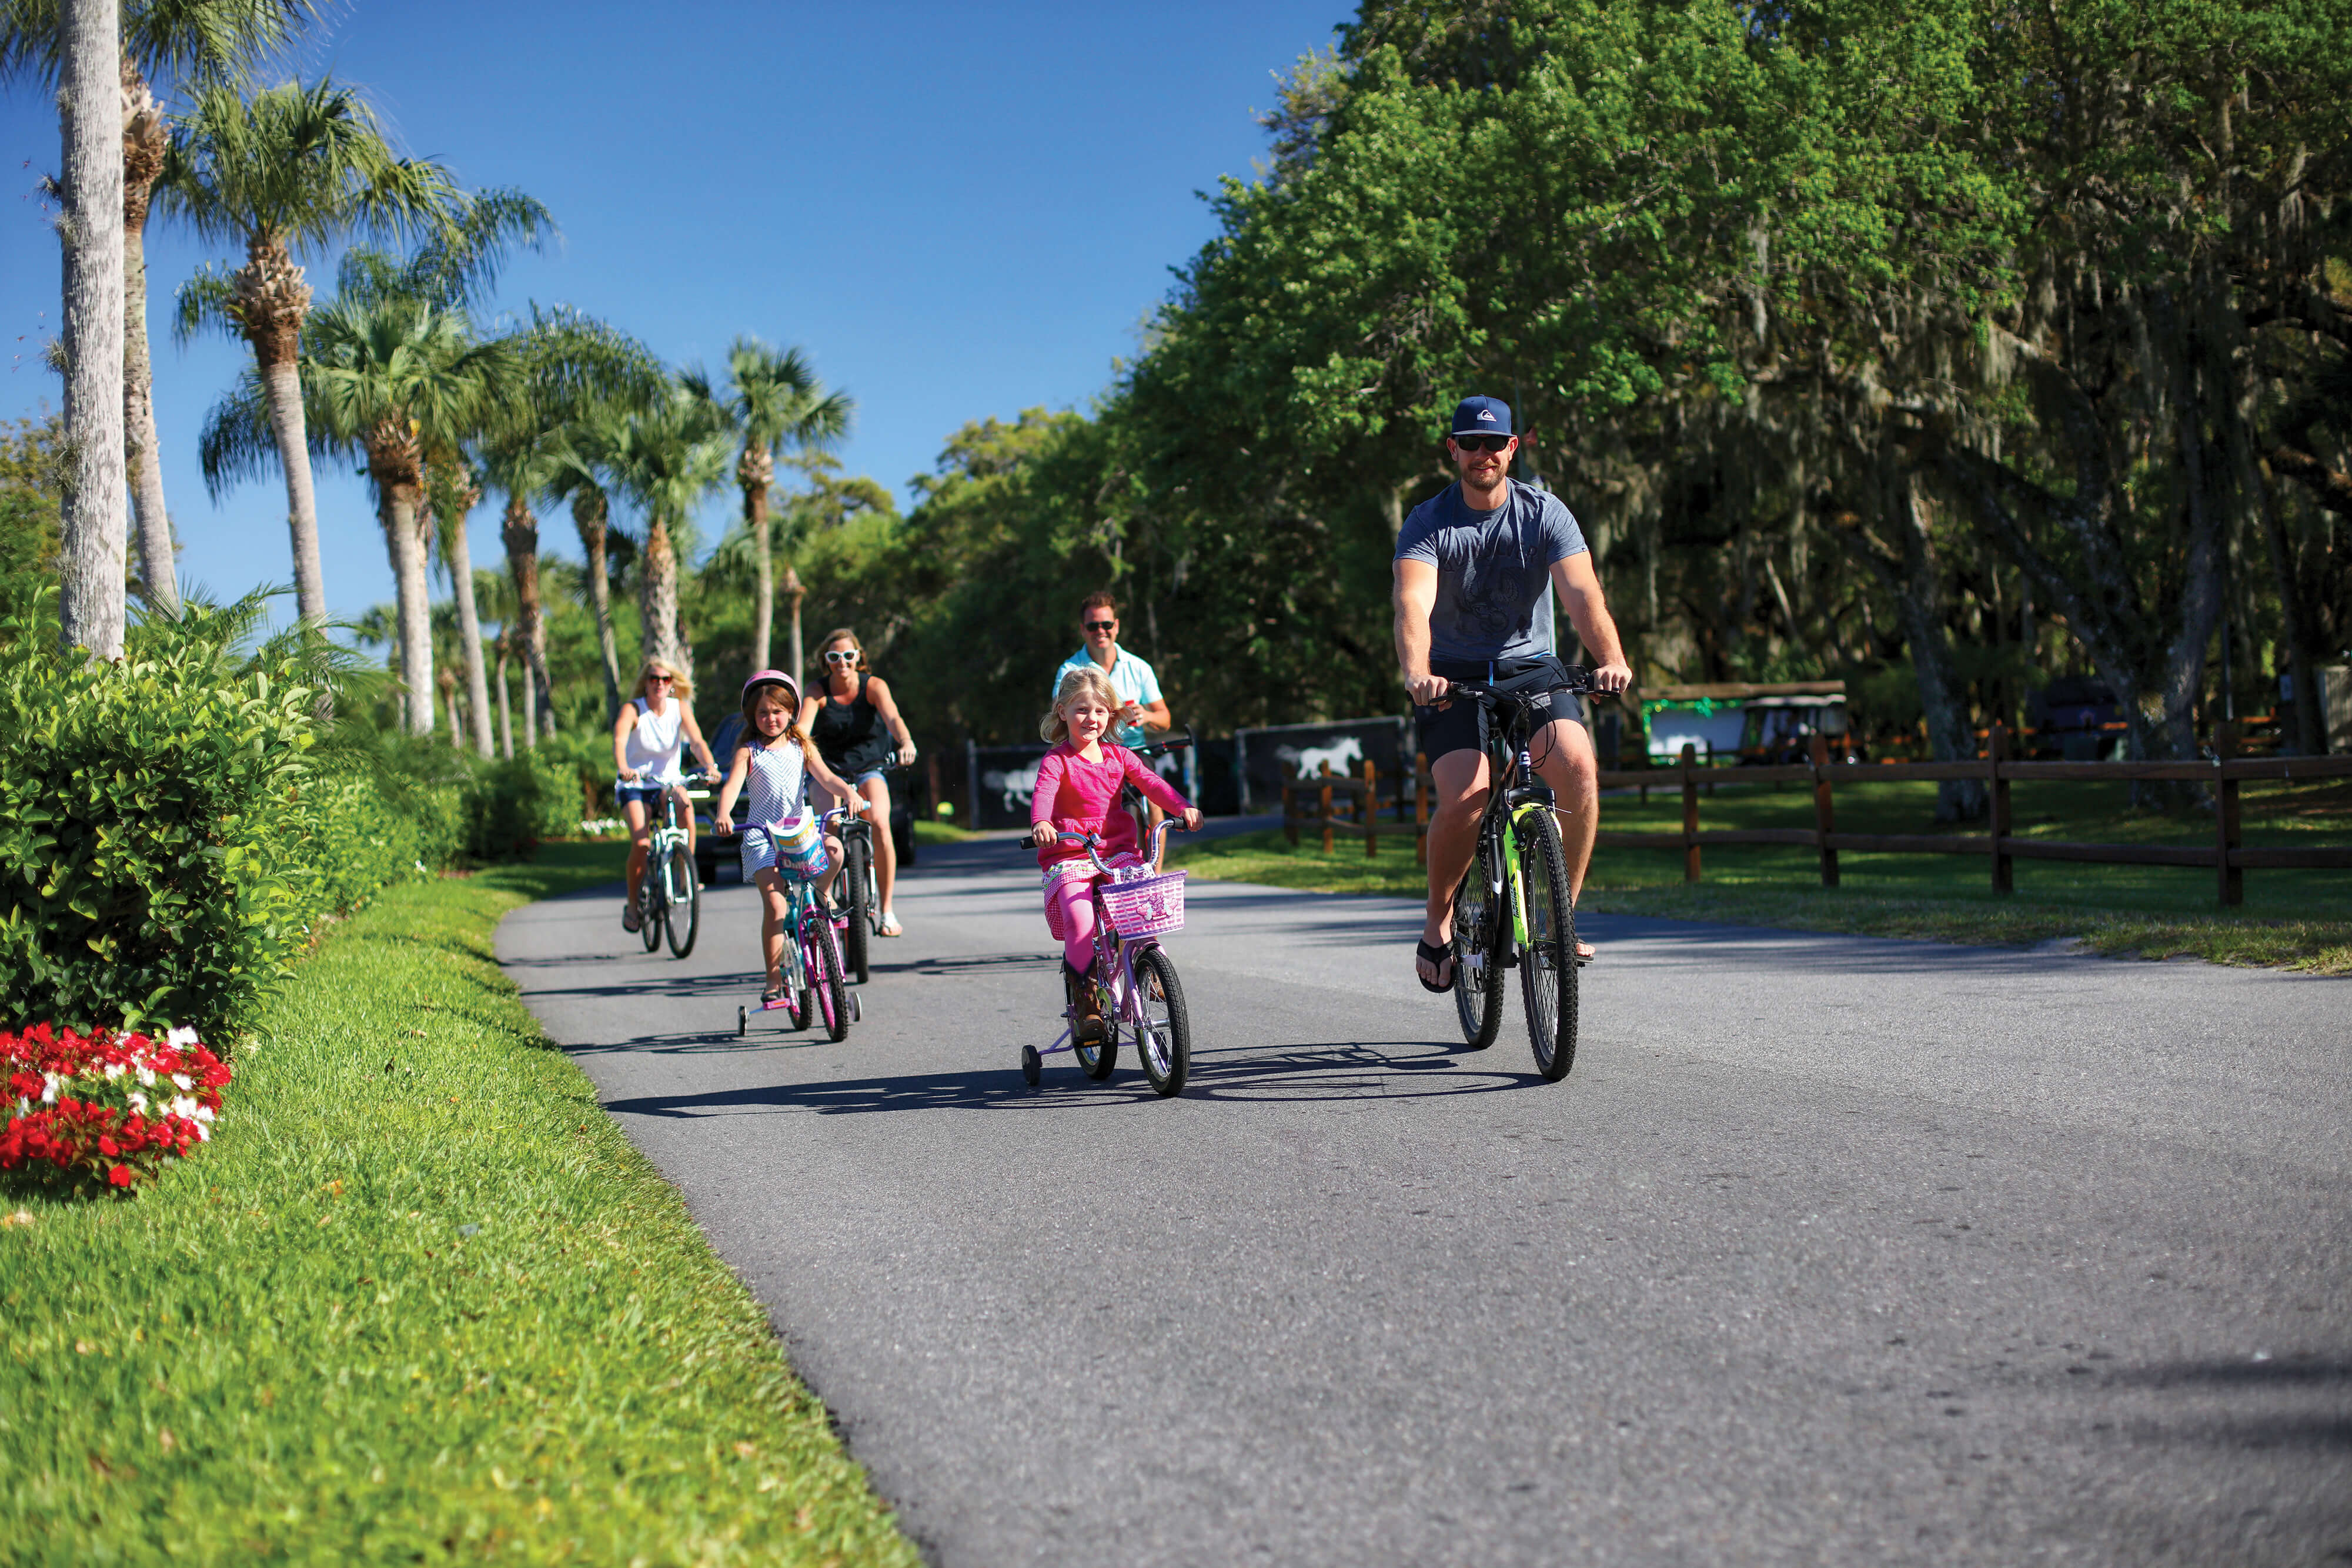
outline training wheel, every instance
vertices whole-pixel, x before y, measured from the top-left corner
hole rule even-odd
[[[744,1007],[739,1005],[738,1015],[738,1038],[742,1038],[746,1035],[748,1027],[748,1009]]]
[[[1041,1082],[1042,1065],[1040,1057],[1034,1046],[1025,1045],[1022,1048],[1021,1069],[1025,1083],[1034,1088]]]
[[[854,1024],[862,1021],[862,1005],[858,997],[854,991],[846,995],[850,1021]]]

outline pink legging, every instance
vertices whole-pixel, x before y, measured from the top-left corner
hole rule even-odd
[[[1090,894],[1096,877],[1072,875],[1057,880],[1045,894],[1045,912],[1049,930],[1063,941],[1066,958],[1071,967],[1083,973],[1090,967],[1094,956],[1095,912]]]

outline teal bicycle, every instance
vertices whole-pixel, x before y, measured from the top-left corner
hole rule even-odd
[[[1574,917],[1551,789],[1537,773],[1529,751],[1535,706],[1554,694],[1590,692],[1590,673],[1554,662],[1496,684],[1451,681],[1448,698],[1467,697],[1485,708],[1484,741],[1491,786],[1479,824],[1475,857],[1456,892],[1452,947],[1456,1009],[1466,1042],[1474,1051],[1491,1047],[1499,1033],[1507,970],[1517,968],[1538,1071],[1548,1082],[1560,1081],[1573,1066],[1578,1028],[1578,967]]]
[[[788,875],[782,879],[789,903],[783,937],[781,992],[772,1002],[763,1003],[758,1011],[784,1010],[790,1030],[796,1031],[821,1023],[831,1041],[839,1043],[863,1014],[859,998],[849,989],[835,915],[818,896],[815,880]],[[819,818],[819,833],[835,833],[845,813],[836,809]],[[739,1005],[738,1036],[746,1036],[753,1009]]]

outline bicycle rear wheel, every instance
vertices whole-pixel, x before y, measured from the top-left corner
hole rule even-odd
[[[1578,1026],[1578,989],[1573,910],[1570,901],[1563,853],[1552,813],[1548,810],[1528,813],[1517,824],[1521,873],[1527,904],[1528,942],[1519,963],[1527,1020],[1538,1072],[1546,1081],[1557,1082],[1570,1072],[1575,1054]]]
[[[1162,1098],[1180,1093],[1188,1077],[1191,1048],[1189,1012],[1175,967],[1164,950],[1155,945],[1147,947],[1135,957],[1135,980],[1142,1022],[1134,1028],[1137,1053],[1152,1089]]]
[[[1461,1029],[1469,1050],[1485,1050],[1498,1037],[1502,1009],[1503,981],[1501,968],[1503,907],[1493,890],[1500,877],[1499,847],[1482,832],[1477,851],[1455,894],[1452,948],[1454,973],[1454,990]]]
[[[837,1043],[845,1037],[851,1019],[844,982],[841,957],[831,921],[819,910],[805,928],[803,951],[809,967],[809,977],[815,994],[816,1010],[822,1019],[829,1040]]]
[[[650,858],[641,875],[638,891],[640,923],[639,933],[645,952],[653,953],[662,942],[665,908],[661,894],[664,866],[662,858],[656,854]]]
[[[847,890],[849,915],[843,938],[844,956],[849,975],[860,985],[866,983],[869,977],[870,919],[873,912],[872,846],[866,834],[852,834],[845,847],[844,882]]]
[[[692,952],[698,934],[699,910],[699,879],[690,857],[681,851],[673,852],[666,862],[667,873],[665,883],[668,908],[665,922],[668,948],[674,957],[683,959]]]

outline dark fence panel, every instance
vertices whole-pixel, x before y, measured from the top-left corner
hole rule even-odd
[[[970,826],[982,830],[1028,827],[1038,763],[1049,748],[1042,744],[997,747],[981,747],[967,743],[967,757]]]
[[[1402,780],[1412,766],[1412,748],[1403,717],[1385,717],[1238,730],[1234,739],[1241,812],[1279,810],[1283,767],[1286,764],[1310,774],[1328,760],[1335,772],[1359,772],[1362,762],[1370,759],[1379,770],[1383,798],[1393,800],[1390,780]]]

